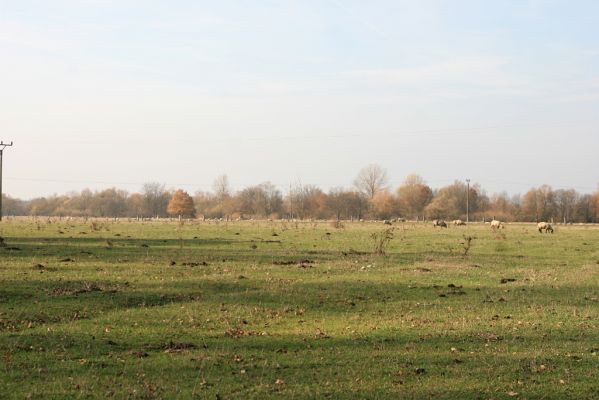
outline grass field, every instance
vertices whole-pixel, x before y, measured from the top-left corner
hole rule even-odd
[[[375,243],[371,235],[386,229],[381,223],[345,223],[341,228],[327,222],[196,222],[183,224],[160,222],[48,222],[44,219],[38,222],[10,220],[0,223],[5,245],[0,251],[0,398],[257,398],[343,398],[584,399],[599,398],[599,226],[558,226],[554,235],[538,233],[532,224],[513,224],[497,232],[482,224],[436,230],[429,224],[395,224],[385,255],[373,255]],[[473,237],[468,255],[464,257],[464,235]]]

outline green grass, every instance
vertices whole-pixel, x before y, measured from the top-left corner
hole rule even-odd
[[[214,223],[105,223],[95,226],[67,221],[41,222],[9,220],[0,225],[6,244],[0,251],[0,398],[336,398],[493,398],[591,399],[599,397],[599,226],[558,226],[555,234],[539,234],[532,224],[513,224],[495,233],[485,224],[436,230],[428,224],[397,224],[385,255],[375,256],[372,235],[386,229],[380,223],[346,223],[340,230],[327,223],[258,222]],[[461,244],[464,235],[475,237],[467,257]]]

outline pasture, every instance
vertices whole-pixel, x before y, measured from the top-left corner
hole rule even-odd
[[[535,224],[508,224],[506,229],[492,231],[488,225],[474,224],[444,229],[410,222],[394,224],[383,254],[374,254],[375,236],[390,228],[380,223],[251,221],[229,222],[97,222],[30,220],[4,220],[0,225],[4,245],[0,250],[0,398],[119,398],[145,399],[162,398],[242,399],[285,398],[373,399],[377,398],[586,399],[599,397],[599,226],[556,226],[554,234],[539,234]]]

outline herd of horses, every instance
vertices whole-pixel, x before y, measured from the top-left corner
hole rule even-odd
[[[553,233],[554,230],[551,224],[547,222],[538,222],[537,227],[539,233]],[[501,229],[505,229],[505,223],[501,221],[493,219],[490,223],[490,227],[494,230]],[[448,224],[443,220],[437,219],[433,221],[433,227],[448,228]],[[465,226],[466,222],[463,221],[458,219],[452,221],[452,224],[456,226]]]

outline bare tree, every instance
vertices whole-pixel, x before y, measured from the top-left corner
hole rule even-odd
[[[466,211],[466,198],[465,193],[467,189],[467,185],[460,181],[456,181],[452,184],[439,189],[430,203],[426,206],[425,211],[428,217],[433,218],[464,218]],[[488,201],[477,183],[470,186],[469,198],[470,200],[470,212],[473,213],[486,210]]]
[[[143,196],[139,193],[132,193],[127,200],[127,215],[131,217],[139,217],[143,215],[144,211],[144,200]]]
[[[283,198],[281,193],[274,185],[269,182],[266,182],[259,185],[246,188],[237,194],[237,196],[239,203],[239,211],[243,214],[267,217],[273,215],[280,215],[283,210]]]
[[[589,194],[582,194],[576,203],[575,208],[575,213],[576,215],[574,219],[579,222],[586,222],[584,223],[594,222],[594,211],[593,196]]]
[[[558,218],[565,223],[570,222],[572,218],[575,214],[575,208],[580,196],[574,189],[564,190],[566,189],[560,189],[555,191],[554,195],[555,199],[555,205],[558,216]]]
[[[541,187],[530,189],[522,198],[522,211],[526,219],[539,222],[540,221],[551,221],[554,214],[555,204],[555,197],[554,192],[550,186],[546,185],[542,185]]]
[[[164,185],[156,182],[150,182],[144,184],[142,188],[142,193],[144,200],[145,215],[153,217],[158,216],[166,216],[166,209],[171,196],[166,190]]]
[[[3,198],[3,204],[5,215],[13,215],[11,216],[19,215],[19,216],[23,215],[27,215],[27,206],[25,201],[18,199],[13,198],[8,195],[2,194]]]
[[[504,221],[511,221],[515,220],[518,212],[519,200],[519,195],[512,199],[511,200],[506,191],[501,193],[496,193],[492,195],[489,200],[489,204],[488,211],[487,215],[493,216],[497,219]]]
[[[353,191],[347,191],[341,188],[334,188],[329,191],[325,201],[325,206],[331,216],[334,216],[337,220],[344,219],[360,219],[363,215],[368,207],[368,199],[360,193]]]
[[[225,200],[226,198],[230,197],[231,193],[228,177],[226,174],[224,174],[217,177],[214,181],[212,186],[215,197],[221,202]]]
[[[370,199],[372,199],[379,190],[383,189],[387,182],[387,174],[386,170],[377,164],[371,164],[361,169],[354,181],[354,186],[362,193]]]
[[[212,193],[208,192],[199,191],[195,193],[193,198],[196,209],[197,215],[209,218],[223,218],[222,208],[216,198]]]
[[[400,210],[399,203],[397,197],[392,194],[388,189],[384,189],[377,192],[374,197],[370,201],[371,209],[374,216],[379,219],[389,219],[395,216],[400,215]]]
[[[324,207],[324,203],[326,199],[326,194],[319,188],[314,185],[302,185],[298,183],[295,187],[291,188],[286,200],[286,205],[290,216],[302,219],[309,218],[325,218]]]
[[[426,185],[426,181],[419,175],[415,173],[412,173],[406,177],[403,183],[403,185],[409,186]]]
[[[595,221],[599,221],[599,191],[598,191],[593,195],[591,203],[592,213],[594,213],[594,215]]]
[[[429,204],[433,197],[433,192],[432,190],[419,175],[412,174],[407,177],[402,185],[398,188],[397,192],[401,206],[406,213],[411,217],[417,217],[424,214],[425,207]]]
[[[126,215],[128,194],[126,191],[114,188],[110,188],[99,192],[94,196],[89,208],[91,209],[92,215],[103,217],[121,217]]]

